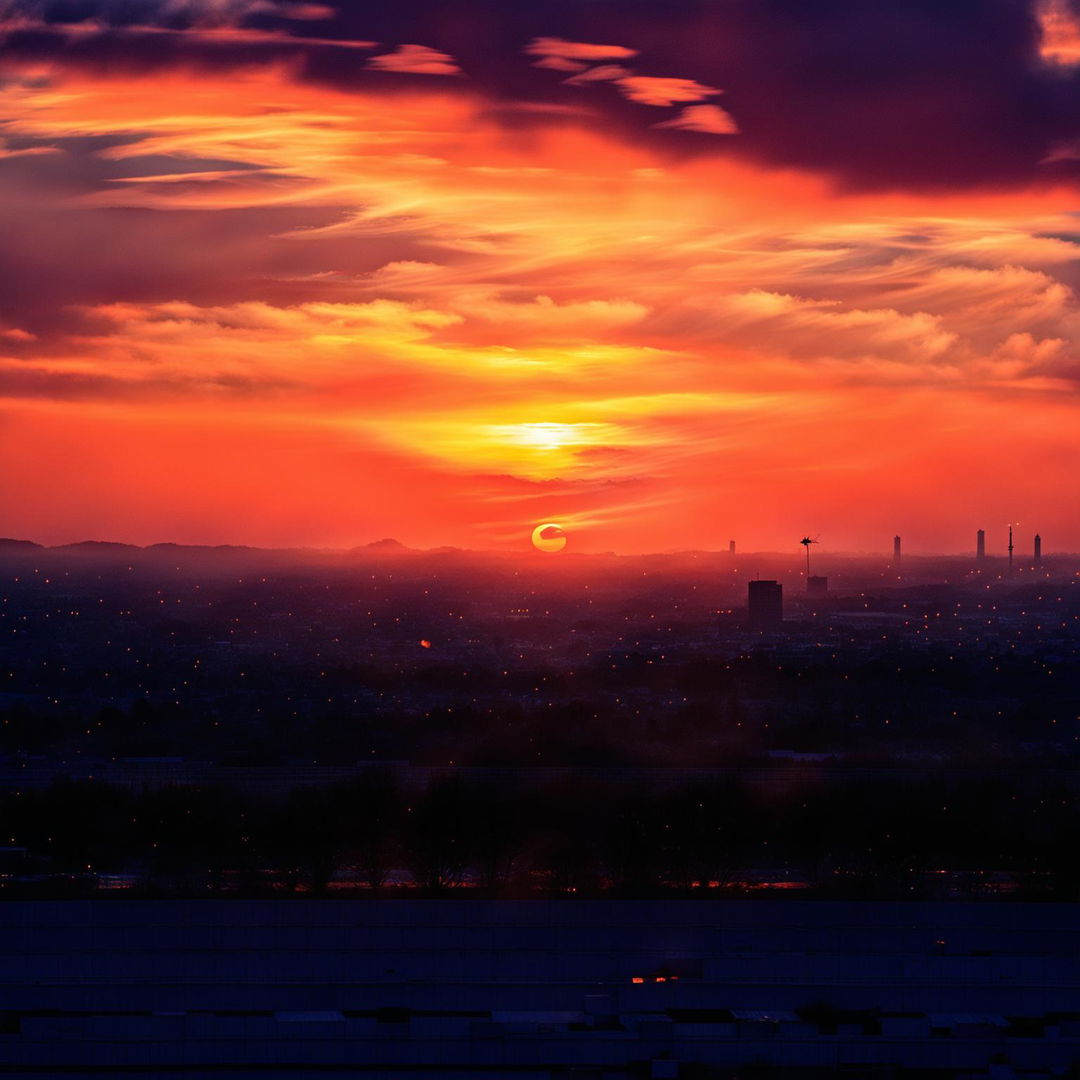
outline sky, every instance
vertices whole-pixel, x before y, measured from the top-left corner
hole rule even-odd
[[[86,539],[347,547],[391,536],[413,547],[526,548],[538,522],[564,526],[570,551],[638,552],[695,549],[789,550],[808,532],[834,551],[889,551],[898,532],[908,551],[967,551],[984,527],[990,552],[1003,549],[1007,522],[1044,537],[1044,551],[1080,551],[1078,340],[1080,328],[1080,4],[1067,0],[438,0],[384,4],[290,0],[0,0],[0,534],[56,544]]]

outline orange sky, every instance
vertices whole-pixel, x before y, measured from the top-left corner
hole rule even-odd
[[[792,548],[806,531],[834,550],[888,550],[897,531],[910,551],[966,550],[979,526],[994,540],[1008,520],[1043,532],[1048,550],[1080,549],[1076,464],[1080,441],[1076,402],[1075,185],[1061,178],[939,190],[855,189],[822,172],[767,163],[738,152],[744,123],[713,86],[690,78],[595,73],[590,61],[621,64],[613,41],[606,57],[522,42],[521,65],[538,62],[552,81],[577,80],[575,105],[503,102],[500,114],[449,52],[394,43],[366,62],[400,85],[335,86],[308,78],[288,54],[249,64],[108,70],[46,57],[0,62],[0,197],[24,285],[0,312],[1,533],[53,543],[84,539],[346,546],[392,535],[412,546],[523,547],[537,521],[563,522],[576,550],[635,552],[699,547]],[[714,139],[723,151],[681,154],[597,122],[596,104],[606,93],[660,125]]]

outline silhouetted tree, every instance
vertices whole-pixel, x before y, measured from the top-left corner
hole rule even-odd
[[[384,885],[400,854],[398,833],[401,825],[402,801],[392,773],[387,770],[372,769],[365,771],[360,779],[344,783],[336,788],[332,797],[333,812],[340,818],[347,857],[355,867],[360,878],[370,888],[377,891]]]
[[[406,855],[409,867],[418,885],[429,895],[438,895],[463,882],[473,851],[474,814],[475,807],[462,780],[457,777],[435,779],[406,814]]]

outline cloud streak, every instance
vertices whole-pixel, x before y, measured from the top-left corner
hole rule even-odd
[[[455,76],[463,74],[450,55],[425,46],[405,43],[393,52],[380,55],[369,61],[368,66],[373,69],[402,74],[432,75],[439,76]]]

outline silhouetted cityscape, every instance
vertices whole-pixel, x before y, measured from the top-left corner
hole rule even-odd
[[[831,572],[800,585],[799,561],[785,555],[525,556],[409,551],[389,542],[343,554],[91,544],[51,550],[7,541],[2,548],[0,748],[10,858],[25,870],[0,882],[8,893],[111,890],[252,893],[381,887],[479,889],[489,894],[551,892],[564,845],[588,842],[597,854],[632,821],[638,866],[627,876],[609,856],[591,858],[586,876],[562,887],[592,894],[651,895],[657,890],[776,886],[831,893],[1070,895],[1074,776],[1080,758],[1077,560],[1058,556],[1008,572],[1003,560],[906,556],[902,566],[883,558],[818,556]],[[730,872],[673,873],[660,824],[703,790],[719,801],[709,812],[740,823],[720,848]],[[405,807],[416,799],[462,801],[453,867],[418,867],[416,823],[455,819],[445,808],[405,820]],[[357,873],[354,827],[367,820],[387,876]],[[191,815],[218,822],[211,869],[200,829],[183,841],[169,832]],[[836,801],[871,798],[883,818],[834,816]],[[499,873],[468,845],[495,845]],[[1070,794],[1057,805],[1044,799],[1055,788]],[[501,831],[481,842],[485,820]],[[988,829],[995,806],[1009,813]]]
[[[928,1068],[946,1035],[977,1065],[1027,1039],[1046,1062],[1068,1062],[1080,1030],[1069,980],[1037,1001],[985,988],[976,1007],[971,989],[863,986],[875,968],[860,952],[828,961],[849,965],[851,993],[825,989],[814,963],[788,991],[770,989],[793,958],[776,954],[756,991],[716,983],[732,943],[713,956],[704,925],[734,918],[764,954],[787,947],[763,925],[796,921],[809,934],[869,934],[868,911],[923,923],[913,947],[876,930],[876,949],[956,956],[945,921],[973,926],[970,948],[1012,957],[1004,936],[1035,933],[1049,902],[1075,903],[1080,886],[1073,841],[1080,821],[1080,559],[1054,555],[1009,564],[999,556],[839,557],[818,546],[813,577],[797,554],[689,553],[640,557],[409,551],[391,540],[343,553],[85,544],[53,549],[12,541],[0,543],[0,807],[5,828],[0,891],[20,924],[58,942],[70,903],[152,902],[151,909],[96,907],[77,917],[106,926],[117,911],[126,937],[165,902],[348,900],[404,906],[377,939],[351,948],[386,948],[386,968],[449,917],[496,934],[495,900],[647,905],[628,909],[562,908],[569,949],[586,949],[593,918],[624,927],[580,975],[599,989],[553,989],[564,948],[549,942],[530,991],[506,989],[519,976],[502,960],[488,992],[460,984],[487,947],[439,975],[425,998],[396,981],[342,997],[333,964],[316,960],[303,996],[223,989],[217,1014],[267,1001],[271,1041],[317,1031],[351,1049],[336,1061],[383,1061],[391,1005],[410,1069],[475,1067],[481,1026],[512,1076],[506,1033],[525,1039],[518,1063],[580,1053],[604,1031],[636,1032],[613,1077],[644,1056],[720,1067],[753,1060],[809,1069],[843,1028],[845,1052],[893,1066]],[[17,1061],[42,1068],[103,1032],[112,1012],[63,992],[30,998],[8,987]],[[271,952],[351,915],[330,907],[271,917],[294,928],[264,939]],[[123,1021],[121,1039],[164,1038],[178,1055],[194,1036],[150,1019]],[[49,1056],[36,1049],[42,1008],[75,1018]],[[96,999],[145,956],[94,968],[84,991]],[[684,925],[680,946],[651,944],[639,921]],[[157,1010],[197,1005],[177,989],[178,967],[153,998]],[[433,1057],[421,1028],[463,1039],[458,1057]],[[229,944],[206,974],[224,988],[238,929],[222,930]],[[1080,930],[1069,906],[1057,941],[1072,950]],[[414,907],[416,897],[469,902],[441,913]],[[179,936],[155,964],[190,964]],[[529,932],[540,933],[544,904],[520,908]],[[234,1025],[227,1045],[252,1046],[249,1032]],[[212,908],[211,925],[232,926],[229,908]],[[714,908],[670,908],[705,897]],[[110,989],[122,1012],[139,1006]],[[810,899],[829,906],[796,915]],[[890,1050],[901,1033],[913,1049]]]

